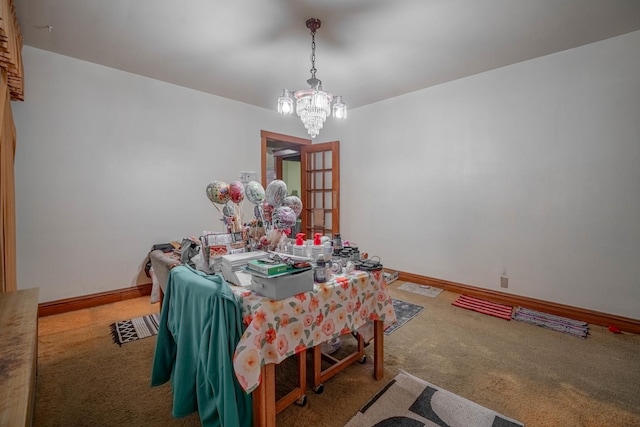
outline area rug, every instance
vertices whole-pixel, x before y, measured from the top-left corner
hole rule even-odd
[[[156,312],[154,314],[138,317],[127,320],[114,323],[110,325],[111,333],[114,342],[119,345],[156,335],[158,332],[159,316]]]
[[[344,427],[390,427],[394,426],[409,427],[420,427],[424,426],[435,427],[508,427],[525,426],[520,422],[514,420],[427,382],[404,371],[400,370],[397,376],[364,405],[354,417]]]
[[[443,290],[443,289],[432,287],[428,285],[422,285],[415,283],[410,282],[406,282],[397,288],[400,290],[403,290],[409,292],[418,294],[433,298],[437,297]]]
[[[414,317],[424,310],[424,307],[419,305],[395,299],[392,299],[393,303],[393,307],[397,318],[397,323],[391,325],[384,330],[385,336],[390,334],[402,326]]]
[[[589,332],[589,327],[587,322],[574,320],[559,316],[549,314],[533,310],[520,307],[517,307],[513,315],[513,319],[538,326],[576,336],[586,339]]]
[[[462,295],[451,304],[453,305],[462,308],[474,311],[507,320],[511,319],[513,307],[506,305],[495,303],[477,298],[464,295]]]

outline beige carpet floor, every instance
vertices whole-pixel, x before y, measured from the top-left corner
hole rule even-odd
[[[452,306],[458,295],[444,291],[435,299],[396,289],[402,282],[391,284],[393,297],[425,306],[425,311],[385,338],[385,378],[379,381],[372,379],[372,346],[367,348],[368,357],[365,364],[355,364],[326,382],[323,394],[308,393],[308,403],[303,408],[293,405],[277,416],[278,426],[343,426],[370,397],[402,369],[429,382],[524,423],[528,426],[616,427],[640,426],[640,336],[632,334],[612,334],[603,327],[592,326],[589,339],[582,339],[520,322],[503,320]],[[38,374],[34,426],[196,426],[200,424],[196,414],[178,420],[171,417],[171,391],[168,385],[155,388],[149,386],[155,336],[120,346],[112,343],[108,326],[113,322],[158,311],[145,297],[79,311],[41,318],[39,323]],[[288,377],[287,366],[277,370],[285,385]]]

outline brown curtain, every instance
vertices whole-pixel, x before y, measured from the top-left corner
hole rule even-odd
[[[0,89],[0,142],[0,279],[2,292],[13,291],[17,290],[16,269],[16,247],[15,214],[14,165],[16,142],[16,133],[11,109],[10,96],[7,85],[6,71],[2,70]]]

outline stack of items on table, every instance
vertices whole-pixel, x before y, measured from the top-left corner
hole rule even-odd
[[[249,287],[258,294],[276,300],[312,290],[314,282],[321,283],[330,281],[334,275],[351,275],[355,270],[368,271],[383,270],[382,264],[377,256],[369,258],[366,253],[361,254],[357,245],[342,240],[339,234],[335,234],[332,239],[319,233],[314,234],[314,240],[305,240],[303,232],[298,234],[294,245],[292,240],[284,239],[283,249],[286,253],[279,253],[260,251],[248,251],[244,233],[219,233],[204,231],[200,239],[191,239],[189,247],[201,244],[185,257],[183,252],[181,261],[209,274],[220,273],[228,283],[239,286]],[[196,258],[191,259],[191,254],[198,254]]]
[[[316,232],[313,240],[305,240],[306,234],[300,233],[296,236],[295,243],[290,239],[286,245],[287,252],[292,258],[308,260],[314,264],[314,282],[319,283],[330,281],[334,275],[349,275],[357,270],[370,272],[383,270],[383,266],[378,256],[369,257],[367,253],[360,253],[358,246],[347,241],[343,241],[339,233],[334,234],[333,240]]]
[[[245,267],[251,262],[268,258],[269,254],[263,251],[254,251],[220,256],[220,269],[224,279],[228,282],[238,286],[251,286],[251,276],[245,272]]]
[[[202,249],[203,266],[214,272],[221,272],[221,267],[222,257],[226,255],[242,253],[246,252],[245,245],[243,238],[242,233],[218,233],[205,231],[200,238]]]
[[[343,242],[339,234],[335,234],[332,244],[333,253],[332,258],[332,263],[338,263],[344,268],[347,273],[354,270],[369,271],[383,270],[383,266],[379,257],[375,256],[369,257],[367,253],[361,254],[357,245],[349,242]]]
[[[269,258],[252,260],[246,264],[245,272],[251,275],[251,289],[259,295],[264,296],[273,300],[280,300],[301,293],[313,290],[313,276],[311,263],[305,262],[290,262],[278,256],[273,256]]]

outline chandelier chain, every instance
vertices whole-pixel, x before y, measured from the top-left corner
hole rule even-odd
[[[315,46],[316,48],[315,41],[315,31],[311,30],[312,40],[312,45],[311,43],[312,49],[311,58],[312,68],[310,69],[311,75],[311,76],[314,80],[316,77],[315,59]]]

